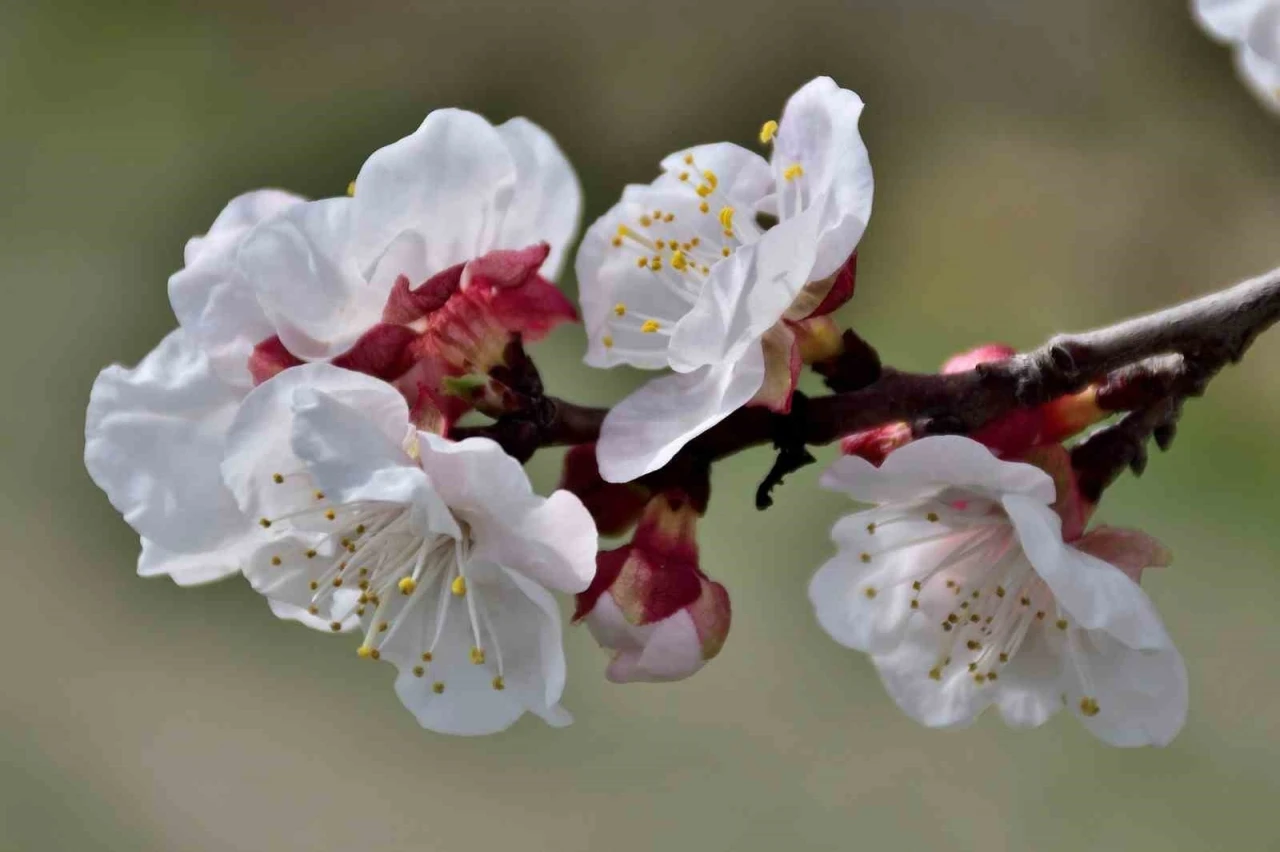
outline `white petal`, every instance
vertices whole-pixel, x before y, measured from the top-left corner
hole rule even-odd
[[[570,163],[554,140],[544,129],[524,118],[515,118],[498,126],[497,131],[507,146],[516,168],[516,182],[511,202],[503,219],[496,244],[500,248],[522,248],[545,240],[552,249],[541,269],[542,276],[555,280],[560,276],[568,249],[578,229],[582,205],[581,188]]]
[[[173,331],[132,370],[113,365],[100,372],[91,392],[86,421],[85,464],[91,476],[135,530],[165,550],[192,554],[227,546],[244,527],[244,521],[217,473],[226,433],[243,392],[225,383],[184,331]],[[147,570],[159,570],[159,552],[146,558]]]
[[[236,262],[241,274],[253,284],[259,301],[287,349],[302,359],[324,359],[344,352],[379,318],[388,294],[369,285],[351,250],[351,198],[333,198],[296,205],[255,228],[243,242]]]
[[[1236,58],[1239,72],[1246,84],[1267,107],[1274,111],[1280,112],[1280,61],[1265,58],[1248,47],[1243,47],[1238,52]]]
[[[1161,649],[1173,646],[1150,599],[1122,570],[1065,544],[1062,539],[1061,520],[1053,510],[1036,501],[1020,495],[1004,497],[1003,504],[1015,526],[1024,551],[1037,573],[1049,587],[1060,605],[1077,625],[1089,630],[1104,630],[1129,647],[1137,649]]]
[[[246,364],[254,346],[276,333],[258,302],[251,284],[237,273],[235,261],[239,247],[253,226],[303,201],[300,197],[277,190],[261,190],[242,195],[232,200],[217,218],[206,235],[189,241],[185,253],[185,268],[170,277],[168,287],[170,302],[182,328],[208,353],[214,367],[227,381],[247,388],[252,384]]]
[[[788,100],[774,142],[773,165],[777,174],[793,164],[800,164],[805,171],[802,177],[781,183],[779,199],[783,214],[787,212],[788,190],[801,193],[806,207],[819,211],[817,245],[811,268],[807,269],[807,281],[820,280],[832,274],[847,261],[859,242],[870,218],[874,186],[869,155],[857,129],[864,104],[856,94],[840,87],[828,77],[818,77],[800,89]],[[778,228],[765,235],[764,240],[784,236]]]
[[[980,443],[961,436],[944,435],[921,438],[893,451],[879,468],[856,456],[846,456],[839,459],[824,473],[821,482],[824,488],[843,491],[860,502],[887,503],[931,497],[949,486],[972,491],[997,500],[1002,494],[1020,494],[1046,506],[1056,498],[1053,480],[1043,471],[1029,464],[1002,461]]]
[[[1063,660],[1047,640],[1045,630],[1032,628],[1007,665],[999,669],[998,694],[997,704],[1002,718],[1009,725],[1015,727],[1038,727],[1054,716],[1062,708],[1063,676]]]
[[[1224,41],[1240,41],[1245,37],[1250,23],[1260,10],[1267,5],[1268,0],[1193,0],[1192,5],[1193,14],[1202,27],[1214,38]]]
[[[970,724],[995,699],[996,693],[990,684],[977,685],[965,667],[953,662],[942,671],[940,680],[933,680],[928,673],[945,658],[946,649],[938,647],[938,632],[922,619],[914,619],[909,625],[902,642],[890,653],[871,656],[888,694],[907,715],[924,725],[937,728],[958,727]]]
[[[1188,686],[1185,665],[1178,651],[1173,646],[1156,651],[1134,650],[1104,632],[1081,636],[1077,657],[1083,663],[1089,679],[1089,693],[1078,679],[1068,691],[1068,701],[1071,708],[1091,732],[1110,745],[1126,747],[1169,744],[1185,723],[1188,705]],[[1091,717],[1081,713],[1080,698],[1088,696],[1098,703],[1099,712]]]
[[[145,537],[141,538],[141,548],[137,568],[138,576],[145,577],[168,575],[177,585],[185,587],[200,585],[220,580],[240,572],[246,563],[247,554],[252,550],[254,543],[251,536],[242,535],[242,528],[229,529],[226,539],[208,550],[196,553],[181,553],[169,550]]]
[[[601,476],[608,482],[627,482],[661,468],[687,443],[748,402],[760,387],[764,378],[764,359],[758,344],[739,361],[707,366],[695,372],[666,376],[651,381],[614,406],[604,420],[597,450]]]
[[[701,199],[685,187],[663,185],[654,186],[628,185],[620,202],[592,225],[585,235],[575,263],[581,305],[588,336],[587,364],[603,368],[625,363],[639,368],[655,369],[667,366],[667,350],[670,334],[693,304],[701,285],[692,272],[675,270],[665,261],[657,271],[647,264],[659,252],[629,236],[614,244],[620,226],[626,226],[640,238],[656,246],[655,240],[675,236],[684,243],[696,236],[709,247],[718,243],[721,227],[714,215],[703,215],[697,206]],[[673,223],[643,225],[641,221],[655,210],[670,212],[674,217]],[[642,332],[643,322],[652,319],[660,325],[657,333]],[[615,311],[620,304],[626,311],[620,317]],[[637,265],[642,258],[647,265]]]
[[[876,584],[870,577],[877,569],[860,561],[857,554],[843,551],[819,568],[809,585],[809,596],[820,626],[839,644],[868,653],[885,653],[893,650],[900,642],[912,613],[910,603],[913,593],[909,586]]]
[[[356,179],[351,252],[365,271],[393,240],[406,231],[422,235],[426,239],[427,265],[437,271],[474,258],[494,248],[517,181],[516,163],[502,135],[482,117],[462,110],[447,109],[431,112],[415,133],[377,151],[365,162]]]
[[[491,566],[474,566],[468,591],[487,609],[503,659],[504,690],[493,689],[498,655],[486,636],[486,663],[478,666],[469,659],[474,640],[463,599],[450,600],[443,633],[421,678],[412,673],[436,634],[437,597],[420,588],[381,647],[382,656],[401,669],[396,682],[397,695],[424,727],[442,733],[468,735],[490,734],[510,727],[527,709],[558,725],[569,720],[557,703],[563,690],[565,669],[558,607],[549,593],[516,574]],[[434,693],[433,683],[444,683],[443,693]]]
[[[592,517],[577,497],[566,491],[557,491],[548,499],[534,493],[522,465],[489,439],[477,438],[456,442],[426,433],[420,433],[421,463],[449,507],[472,527],[475,557],[524,573],[543,586],[569,594],[585,590],[594,576],[598,538]]]
[[[300,394],[305,402],[320,393],[360,411],[383,446],[394,443],[397,431],[402,442],[409,433],[407,407],[401,396],[388,385],[374,378],[326,364],[310,364],[288,369],[253,390],[244,400],[228,432],[225,457],[221,465],[222,478],[249,519],[273,518],[304,505],[314,487],[302,459],[295,453],[293,441],[296,402]],[[362,444],[343,447],[343,453],[367,453],[372,450]],[[286,481],[278,485],[273,481],[276,473],[284,475]]]

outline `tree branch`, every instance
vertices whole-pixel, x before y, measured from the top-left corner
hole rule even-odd
[[[686,446],[680,455],[714,461],[789,433],[809,445],[827,444],[855,432],[898,421],[943,423],[950,432],[969,433],[1013,409],[1037,406],[1097,384],[1099,403],[1109,410],[1138,411],[1141,416],[1123,420],[1111,442],[1144,440],[1153,434],[1167,445],[1184,398],[1201,394],[1210,379],[1226,364],[1237,362],[1258,335],[1280,319],[1280,269],[1218,292],[1177,306],[1092,331],[1057,336],[1032,351],[956,374],[918,374],[880,366],[874,350],[853,335],[860,349],[840,371],[856,377],[847,383],[828,375],[830,386],[856,388],[811,399],[791,415],[779,415],[760,408],[742,408]],[[536,447],[596,442],[607,410],[581,406],[549,396],[535,424],[524,418],[523,426],[536,432]],[[459,436],[486,435],[501,440],[517,413],[486,427],[459,430]]]

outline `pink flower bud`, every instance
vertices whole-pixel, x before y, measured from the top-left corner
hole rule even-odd
[[[615,682],[679,680],[692,675],[721,650],[730,627],[731,609],[727,591],[699,570],[695,531],[698,514],[684,493],[670,490],[651,499],[645,509],[631,544],[598,554],[596,576],[588,590],[578,595],[574,621],[585,620],[593,636],[604,647],[615,652],[605,672],[608,679]]]
[[[845,437],[841,442],[842,454],[860,456],[878,467],[889,453],[911,441],[913,436],[910,426],[905,422],[894,422],[870,429],[861,431]]]
[[[594,443],[572,447],[566,455],[559,488],[569,491],[579,497],[592,516],[601,535],[610,536],[620,535],[636,523],[650,498],[649,490],[635,483],[608,483],[600,476]]]

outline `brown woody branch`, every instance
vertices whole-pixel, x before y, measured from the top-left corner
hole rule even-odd
[[[1108,455],[1138,469],[1146,458],[1131,447],[1153,434],[1166,446],[1185,397],[1200,395],[1211,378],[1226,364],[1237,362],[1260,333],[1280,319],[1280,268],[1219,292],[1177,306],[1092,331],[1057,336],[1038,348],[1004,361],[949,375],[911,373],[871,364],[875,351],[853,337],[863,352],[839,368],[864,377],[849,384],[828,375],[828,385],[840,388],[876,379],[866,386],[813,398],[792,415],[777,415],[756,407],[739,410],[689,444],[680,455],[708,462],[787,437],[797,443],[822,446],[852,433],[896,421],[911,421],[919,430],[968,433],[1017,408],[1035,406],[1097,384],[1100,403],[1109,410],[1136,412],[1115,425],[1116,437],[1104,440],[1096,436],[1079,447],[1082,458],[1103,455],[1101,446],[1127,446]],[[607,409],[588,408],[549,396],[534,423],[519,413],[462,434],[498,437],[518,426],[534,447],[589,443],[597,440]],[[1095,450],[1083,450],[1092,441]]]

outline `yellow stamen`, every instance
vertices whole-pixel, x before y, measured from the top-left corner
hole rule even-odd
[[[505,684],[502,676],[495,676],[492,681],[492,686],[494,690],[501,691],[505,689]]]
[[[672,267],[678,270],[683,270],[687,268],[688,264],[685,256],[682,251],[677,250],[673,254],[671,261]]]
[[[714,172],[710,170],[705,170],[702,174],[703,177],[713,191],[718,185],[718,178]]]
[[[483,649],[478,647],[472,647],[470,654],[470,659],[473,664],[480,665],[485,662],[485,653]]]
[[[285,481],[283,475],[279,473],[274,473],[272,479],[277,484],[281,484]]]
[[[452,581],[450,588],[451,591],[454,596],[461,597],[465,595],[467,590],[467,585],[464,577],[460,575]]]
[[[658,331],[661,325],[656,320],[650,319],[644,322],[641,327],[641,331],[644,333],[654,333]]]
[[[417,587],[417,582],[411,577],[403,577],[398,583],[398,587],[401,593],[405,595],[411,595]]]
[[[619,302],[614,306],[613,310],[616,316],[621,317],[625,315],[627,310],[624,303]]]
[[[356,181],[352,180],[347,185],[346,193],[348,197],[353,197],[355,193],[356,189]]]
[[[774,120],[767,120],[762,126],[759,133],[759,139],[761,144],[768,144],[773,141],[778,129],[778,122]]]
[[[724,229],[728,230],[733,227],[732,222],[735,210],[732,206],[723,206],[719,212],[718,217],[719,221]]]
[[[438,681],[432,684],[432,689],[435,694],[442,694],[445,689],[445,683]]]
[[[800,164],[796,163],[789,166],[784,170],[783,174],[784,180],[791,181],[803,175],[804,173],[804,169]]]
[[[613,347],[614,343],[612,336],[606,335],[602,338],[602,345],[607,349]]]

